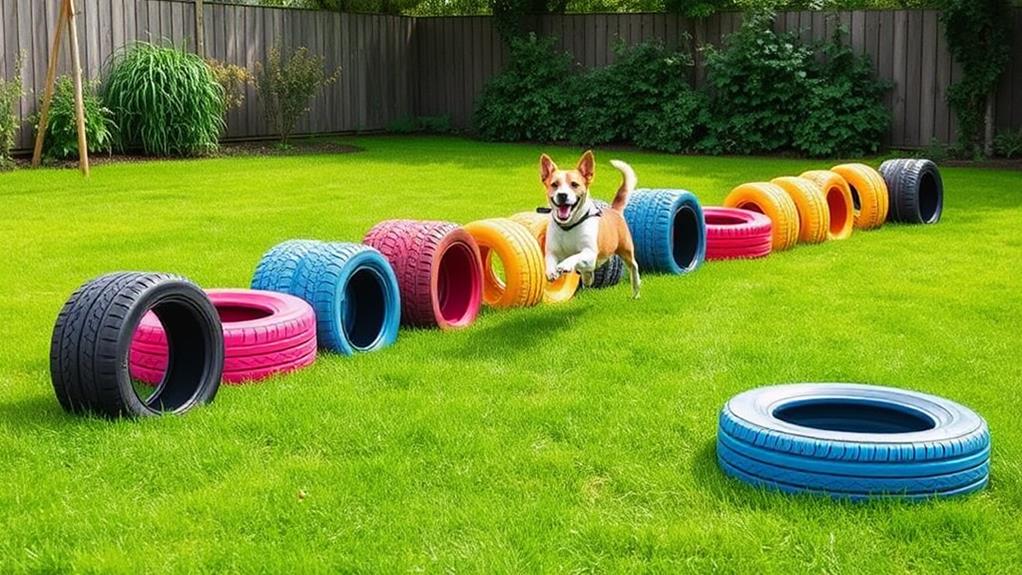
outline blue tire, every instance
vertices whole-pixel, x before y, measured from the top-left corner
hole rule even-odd
[[[316,312],[318,344],[320,348],[347,355],[384,348],[393,343],[397,337],[400,320],[400,297],[396,277],[390,264],[376,249],[360,244],[311,242],[286,242],[270,250],[263,258],[276,260],[278,264],[260,262],[253,284],[254,289],[270,289],[299,297],[309,303]],[[281,276],[274,277],[270,270],[281,270]]]
[[[720,414],[717,447],[718,464],[725,473],[748,483],[789,493],[815,493],[843,499],[862,500],[883,497],[900,497],[910,499],[951,496],[976,491],[988,484],[990,461],[990,435],[985,421],[972,411],[956,403],[934,396],[886,387],[850,384],[798,384],[759,388],[731,398]]]
[[[634,241],[636,257],[640,270],[673,274],[683,274],[696,270],[705,258],[706,244],[706,228],[701,206],[697,198],[689,191],[662,189],[648,190],[642,189],[634,192],[629,199],[624,214]]]

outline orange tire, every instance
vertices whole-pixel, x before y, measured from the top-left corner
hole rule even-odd
[[[553,282],[545,281],[543,295],[543,302],[548,303],[559,303],[567,301],[574,297],[579,285],[580,277],[578,273],[564,274]],[[544,281],[545,279],[545,240],[548,226],[550,222],[550,217],[546,215],[532,212],[523,212],[511,216],[510,219],[524,226],[532,235],[538,243],[544,262],[543,269]]]
[[[835,166],[830,170],[841,176],[848,183],[852,196],[854,212],[854,227],[858,229],[874,229],[882,226],[886,220],[889,208],[889,202],[887,186],[881,174],[869,166],[862,164],[852,163]]]
[[[799,241],[805,243],[820,243],[826,241],[829,227],[829,212],[825,198],[817,185],[809,180],[797,177],[780,177],[770,182],[782,188],[791,198],[795,204],[799,215]]]
[[[743,184],[733,189],[724,200],[724,206],[728,207],[748,210],[764,214],[772,220],[772,249],[776,251],[788,249],[798,241],[799,235],[799,218],[796,206],[791,197],[780,187],[774,184],[765,182]]]
[[[477,242],[483,264],[483,300],[485,304],[498,308],[522,307],[535,305],[542,301],[545,283],[543,256],[538,243],[529,230],[517,222],[502,217],[475,221],[463,227]],[[503,268],[503,279],[494,272],[494,256],[498,257]]]
[[[830,215],[830,225],[827,239],[836,240],[848,239],[852,235],[854,220],[854,206],[850,189],[844,178],[834,172],[827,170],[814,170],[803,173],[800,177],[813,181],[822,191],[825,197]]]

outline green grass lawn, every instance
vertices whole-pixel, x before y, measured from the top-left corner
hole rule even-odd
[[[584,294],[566,305],[484,313],[472,328],[454,333],[404,330],[393,348],[352,358],[324,354],[310,370],[241,388],[223,388],[214,404],[181,417],[112,422],[64,415],[48,380],[48,345],[55,316],[67,297],[83,281],[112,270],[176,271],[208,287],[246,287],[262,251],[282,240],[301,237],[357,241],[374,223],[384,218],[438,218],[463,222],[530,209],[544,202],[536,165],[541,147],[442,139],[363,138],[351,141],[366,149],[354,155],[200,160],[99,166],[85,182],[73,170],[20,171],[0,177],[0,515],[0,572],[467,572],[1018,573],[1022,560],[1022,178],[1018,172],[945,168],[946,206],[943,222],[933,227],[889,226],[839,242],[797,248],[759,261],[710,263],[688,277],[645,275],[642,300],[631,301],[628,286]],[[968,405],[988,419],[994,442],[992,484],[985,492],[967,498],[919,504],[851,504],[761,492],[724,477],[714,462],[717,411],[731,395],[760,385],[803,381],[869,382],[940,394]],[[714,205],[735,185],[831,165],[804,159],[692,158],[624,152],[599,152],[595,195],[609,200],[620,180],[607,161],[616,156],[633,164],[644,187],[685,187]],[[564,164],[574,163],[580,150],[543,148]]]

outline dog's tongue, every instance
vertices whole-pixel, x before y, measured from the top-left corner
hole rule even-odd
[[[567,205],[562,205],[557,207],[558,217],[563,220],[568,218],[570,214],[571,206]]]

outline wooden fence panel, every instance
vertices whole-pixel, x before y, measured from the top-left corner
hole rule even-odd
[[[208,57],[252,69],[265,62],[274,44],[289,52],[302,45],[323,58],[329,73],[341,67],[341,80],[315,96],[310,113],[299,122],[298,133],[329,133],[384,129],[400,117],[449,115],[456,128],[469,129],[476,101],[487,81],[508,63],[508,47],[496,31],[492,19],[486,16],[419,18],[365,14],[343,14],[206,2],[204,38]],[[886,143],[896,147],[917,147],[954,141],[958,123],[946,100],[949,86],[961,77],[961,70],[948,53],[939,12],[918,10],[841,11],[837,13],[794,11],[779,14],[774,27],[808,41],[829,38],[839,25],[848,30],[847,40],[855,51],[869,57],[879,76],[894,85],[884,99],[893,119]],[[705,56],[698,48],[710,44],[719,46],[742,25],[740,13],[719,13],[704,19],[687,19],[671,14],[574,14],[523,18],[526,28],[554,36],[557,44],[581,68],[601,67],[613,63],[616,42],[631,44],[656,39],[670,46],[682,45],[693,52],[692,80],[698,87],[706,83]],[[78,0],[82,66],[89,80],[101,80],[111,57],[124,46],[138,40],[173,43],[190,51],[196,48],[194,0]],[[29,149],[33,133],[27,121],[34,113],[42,87],[58,9],[56,0],[0,0],[0,75],[10,76],[20,53],[26,54],[22,75],[27,91],[16,110],[24,122],[15,142],[18,150]],[[1015,27],[1011,63],[997,92],[995,117],[998,130],[1022,130],[1022,7],[1012,13]],[[228,114],[226,139],[257,138],[273,135],[254,85],[245,87],[245,106]],[[62,50],[60,74],[71,70],[67,50]]]

